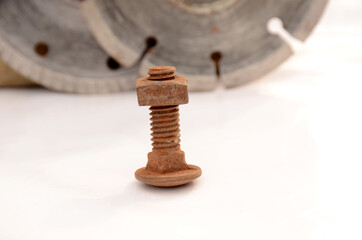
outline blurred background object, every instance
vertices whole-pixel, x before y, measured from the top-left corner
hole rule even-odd
[[[179,74],[188,76],[190,90],[212,90],[217,86],[218,78],[225,87],[233,87],[258,78],[266,74],[281,64],[292,54],[292,50],[286,40],[268,31],[268,22],[274,18],[280,19],[286,31],[296,39],[304,41],[314,28],[325,8],[327,0],[213,0],[155,0],[151,1],[137,0],[88,0],[82,2],[81,7],[92,31],[105,50],[121,63],[127,66],[131,66],[143,56],[140,72],[144,76],[150,66],[172,65],[177,68]],[[144,43],[152,40],[156,45],[151,52],[145,53]]]
[[[326,6],[328,0],[268,0],[155,0],[151,1],[139,0],[89,0],[85,1],[55,0],[2,0],[0,4],[0,57],[14,69],[32,81],[53,90],[76,93],[107,93],[135,89],[135,80],[140,75],[144,75],[149,67],[157,65],[174,65],[181,75],[189,76],[189,87],[191,91],[213,90],[220,83],[226,87],[233,87],[258,78],[266,74],[280,65],[293,53],[292,41],[304,41],[316,25]],[[279,20],[280,24],[272,31],[268,26],[272,19]],[[92,32],[100,44],[93,37]]]
[[[78,93],[103,93],[134,89],[135,80],[138,76],[137,68],[124,69],[121,65],[102,50],[91,34],[79,10],[79,1],[35,0],[28,1],[18,0],[5,0],[0,2],[0,57],[14,69],[31,80],[53,90]]]
[[[0,61],[0,87],[20,87],[35,86],[36,84],[30,81],[12,69],[6,64],[1,60]]]

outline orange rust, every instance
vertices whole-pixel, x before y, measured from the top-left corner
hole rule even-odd
[[[153,150],[148,155],[148,161],[146,167],[136,171],[135,178],[142,182],[151,185],[163,187],[177,186],[188,183],[201,176],[201,169],[196,166],[187,164],[185,160],[185,155],[180,146],[179,111],[178,105],[188,103],[187,78],[176,74],[174,66],[162,66],[150,68],[148,72],[150,76],[138,79],[137,84],[137,91],[138,101],[140,106],[150,106],[152,141]]]
[[[218,33],[220,30],[218,26],[213,26],[212,31],[210,32],[214,33]]]

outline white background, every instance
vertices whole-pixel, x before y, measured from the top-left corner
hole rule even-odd
[[[202,177],[193,183],[179,188],[163,189],[145,186],[134,179],[134,171],[146,164],[146,156],[150,148],[148,108],[137,106],[136,94],[132,93],[95,96],[84,96],[55,93],[40,89],[27,90],[1,89],[0,97],[0,240],[143,239],[274,239],[282,240],[315,239],[362,239],[362,173],[362,113],[362,2],[358,0],[350,1],[332,0],[320,24],[300,51],[279,68],[261,79],[238,88],[205,93],[190,93],[190,104],[180,107],[182,144],[188,162],[200,166],[203,171]]]

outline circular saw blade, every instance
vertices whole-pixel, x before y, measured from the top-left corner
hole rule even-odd
[[[81,14],[78,2],[66,0],[31,0],[27,1],[19,0],[2,0],[0,4],[0,55],[6,63],[19,72],[33,81],[53,90],[78,93],[102,93],[126,90],[135,88],[135,80],[138,76],[137,66],[130,69],[123,68],[104,51],[95,40]]]
[[[281,19],[286,30],[295,37],[301,40],[305,40],[319,19],[328,1],[326,0],[181,0],[87,0],[82,3],[82,8],[93,32],[106,51],[113,54],[116,59],[127,66],[131,66],[144,54],[145,38],[154,37],[157,41],[157,45],[142,59],[141,70],[142,74],[149,66],[160,65],[174,65],[180,74],[188,76],[190,90],[214,90],[219,76],[225,87],[232,87],[257,78],[267,73],[281,64],[293,53],[290,48],[279,36],[268,33],[267,24],[269,20],[276,17]]]

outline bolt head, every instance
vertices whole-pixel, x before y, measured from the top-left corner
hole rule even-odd
[[[182,170],[187,169],[187,164],[185,160],[185,153],[181,150],[160,150],[156,151],[152,150],[154,151],[148,153],[148,162],[146,168],[146,169],[157,172],[161,173],[165,173],[169,172]]]
[[[187,169],[160,174],[160,173],[150,170],[144,167],[137,170],[135,174],[136,179],[146,184],[154,186],[163,187],[170,187],[179,186],[191,182],[201,176],[202,172],[200,168],[197,166],[189,164],[187,167]]]
[[[137,91],[138,102],[140,106],[158,106],[179,105],[188,103],[188,82],[186,77],[178,75],[176,75],[174,79],[171,79],[159,81],[151,80],[146,77],[138,78],[136,87]]]

